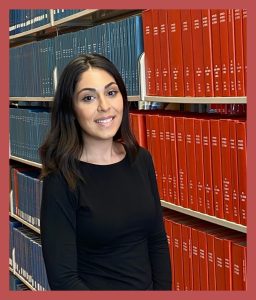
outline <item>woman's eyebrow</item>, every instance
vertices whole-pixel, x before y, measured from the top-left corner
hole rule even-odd
[[[83,91],[89,91],[96,92],[96,89],[92,88],[88,88],[90,87],[86,88],[82,88],[79,92],[78,90],[77,95]],[[109,83],[103,88],[106,89],[113,84],[117,85],[117,83],[115,82],[111,82]]]

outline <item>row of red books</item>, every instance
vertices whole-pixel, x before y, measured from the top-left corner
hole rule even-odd
[[[243,118],[232,119],[227,117],[219,119],[219,115],[191,114],[159,112],[134,111],[130,114],[133,131],[140,145],[146,148],[151,152],[154,163],[160,198],[177,205],[240,224],[246,225],[247,214],[246,210],[247,202],[246,176],[247,168],[246,123]]]
[[[246,95],[247,72],[247,49],[246,45],[247,23],[247,9],[172,9],[170,10],[146,10],[142,12],[145,59],[146,77],[146,89],[147,95],[170,96],[196,96],[200,97],[227,96],[242,96]]]
[[[169,245],[173,284],[173,290],[246,290],[246,253],[247,251],[245,234],[240,233],[215,225],[179,214],[169,211],[164,214],[164,223]]]

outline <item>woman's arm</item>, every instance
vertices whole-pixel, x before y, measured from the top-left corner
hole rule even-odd
[[[41,232],[42,248],[46,269],[49,284],[52,290],[89,290],[89,289],[85,282],[79,277],[77,265],[76,227],[76,205],[74,197],[72,197],[63,178],[57,174],[51,174],[46,177],[43,184],[43,188],[41,210]]]
[[[149,247],[149,253],[151,262],[153,281],[154,290],[172,290],[172,279],[170,259],[169,248],[168,244],[165,230],[163,222],[162,210],[158,191],[157,184],[154,167],[151,155],[148,152],[147,159],[147,164],[150,181],[152,192],[154,196],[156,212],[154,224],[152,226],[152,230],[148,241]]]

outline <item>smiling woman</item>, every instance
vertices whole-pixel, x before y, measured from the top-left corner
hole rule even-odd
[[[41,147],[43,189],[41,211],[41,234],[43,254],[50,288],[54,290],[171,290],[170,256],[162,218],[162,214],[152,158],[148,151],[139,146],[130,129],[127,95],[123,81],[115,66],[106,58],[97,54],[78,56],[68,64],[60,77],[55,96],[52,112],[51,129],[45,142]]]
[[[80,79],[77,85],[74,97],[74,110],[77,122],[78,122],[82,130],[84,149],[80,159],[89,162],[99,159],[98,163],[112,163],[114,161],[119,159],[118,156],[113,158],[114,151],[110,152],[96,153],[94,150],[90,151],[91,145],[93,145],[94,141],[101,144],[103,148],[106,147],[111,150],[112,150],[108,143],[112,144],[112,140],[119,128],[121,124],[123,113],[123,98],[117,84],[112,76],[104,70],[97,68],[91,68],[82,74]]]

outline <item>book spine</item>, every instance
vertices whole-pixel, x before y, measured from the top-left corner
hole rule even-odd
[[[221,64],[220,43],[220,38],[219,23],[219,19],[218,10],[211,10],[211,20],[212,40],[212,46],[213,60],[214,80],[214,94],[217,98],[217,96],[222,96],[222,85],[221,68]]]
[[[202,127],[203,147],[204,171],[205,192],[205,197],[206,213],[210,215],[214,215],[213,194],[212,170],[212,168],[211,149],[210,140],[210,121],[206,119],[202,119],[201,121],[202,123]]]
[[[230,221],[234,221],[233,214],[232,192],[232,188],[231,183],[232,185],[231,170],[231,164],[230,143],[229,124],[230,120],[227,119],[223,120],[225,119],[221,120],[220,119],[220,124],[221,146],[221,157],[222,175],[223,197],[224,216],[226,220]]]
[[[198,210],[198,206],[197,185],[196,165],[196,161],[195,142],[194,123],[195,119],[193,118],[184,118],[184,123],[186,154],[187,168],[188,190],[188,207],[193,210]]]
[[[246,225],[247,223],[247,157],[246,136],[246,123],[244,122],[237,122],[236,124],[237,138],[237,151],[238,173],[238,180],[239,198],[240,216],[241,224]]]
[[[204,67],[205,89],[205,96],[209,97],[213,97],[214,95],[213,75],[212,46],[211,22],[211,17],[210,10],[208,9],[203,9],[202,12],[202,25],[203,43]]]
[[[180,13],[180,9],[173,9],[168,11],[168,23],[169,27],[168,31],[170,51],[171,73],[172,96],[184,96],[184,85],[183,68],[182,47],[181,30]]]
[[[178,163],[179,188],[180,205],[184,207],[188,207],[188,195],[187,174],[187,164],[186,155],[185,136],[184,121],[184,117],[176,117],[176,127],[177,143]]]
[[[204,171],[204,167],[203,150],[202,131],[202,127],[201,120],[199,119],[195,119],[194,124],[195,145],[195,150],[196,156],[195,154],[196,164],[196,168],[197,188],[198,210],[198,211],[204,213],[206,212],[205,201],[205,192]]]
[[[163,95],[164,96],[172,96],[171,85],[170,62],[169,45],[168,25],[167,12],[166,10],[160,10],[158,11],[159,15],[160,37],[161,64],[162,70]]]
[[[213,187],[214,202],[215,208],[215,216],[219,218],[224,218],[223,201],[222,177],[221,166],[221,160],[220,139],[220,135],[219,120],[210,120],[211,141],[212,161],[212,165]]]
[[[154,65],[154,55],[153,34],[153,29],[152,14],[152,10],[145,10],[147,11],[143,11],[142,15],[143,25],[144,49],[145,55],[146,85],[146,91],[147,95],[156,95],[156,85],[154,73],[155,66]]]
[[[232,9],[228,9],[228,38],[229,58],[229,63],[230,83],[230,95],[233,96],[237,96],[237,89],[236,76],[236,72],[235,45],[235,37],[234,18],[234,10]]]
[[[235,36],[235,45],[236,51],[235,49],[236,61],[236,69],[237,89],[237,96],[243,96],[245,95],[244,82],[244,63],[243,42],[243,37],[242,16],[242,10],[240,9],[234,9],[234,16]]]
[[[203,40],[202,21],[202,17],[201,10],[197,9],[192,9],[191,12],[192,31],[193,45],[193,53],[194,67],[195,89],[195,94],[196,96],[201,97],[205,96],[205,90],[204,69],[204,63],[203,58],[204,60],[203,45]]]
[[[183,62],[184,76],[184,95],[187,96],[195,96],[194,72],[193,53],[192,31],[191,18],[191,14],[190,10],[186,9],[182,9],[181,12],[181,19],[182,41]]]
[[[152,17],[153,33],[153,37],[154,57],[154,70],[155,74],[154,74],[156,85],[156,95],[163,95],[162,82],[162,77],[161,58],[160,38],[159,18],[158,11],[158,10],[153,9],[152,12]]]

